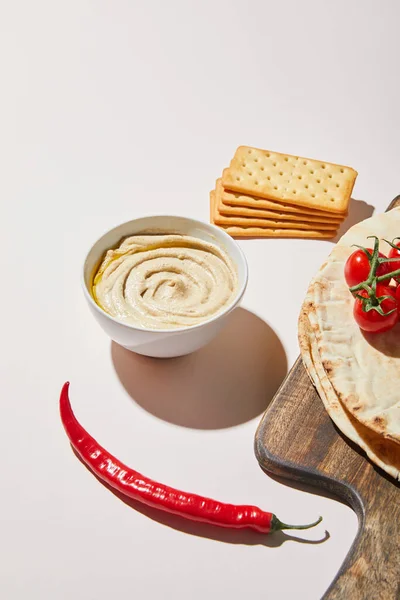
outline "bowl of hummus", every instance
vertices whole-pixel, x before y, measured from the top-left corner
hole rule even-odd
[[[248,272],[246,259],[238,244],[223,231],[210,224],[188,218],[172,216],[151,216],[137,219],[124,223],[108,231],[92,246],[85,259],[82,276],[84,293],[90,309],[98,322],[111,339],[129,350],[152,357],[173,357],[188,354],[207,344],[223,326],[228,315],[239,305],[247,286]]]

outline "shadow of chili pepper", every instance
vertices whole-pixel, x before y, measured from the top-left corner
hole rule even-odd
[[[250,546],[261,545],[272,548],[281,546],[284,542],[291,541],[306,544],[319,544],[328,540],[330,536],[326,530],[324,537],[318,540],[308,540],[302,539],[282,531],[277,531],[272,534],[264,535],[248,529],[237,530],[215,526],[205,523],[197,522],[169,513],[153,508],[134,500],[114,489],[99,478],[84,462],[72,446],[71,447],[72,451],[78,459],[91,474],[97,479],[99,483],[125,504],[150,519],[163,525],[181,532],[191,535],[225,543]]]

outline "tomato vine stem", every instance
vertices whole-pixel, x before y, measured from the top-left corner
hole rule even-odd
[[[396,308],[386,313],[382,309],[381,304],[384,300],[390,298],[390,296],[385,296],[377,297],[376,292],[376,287],[378,283],[388,280],[388,282],[394,277],[400,274],[400,269],[378,276],[376,274],[378,269],[381,264],[393,262],[399,259],[392,259],[379,256],[379,238],[376,236],[367,236],[374,239],[374,247],[372,255],[365,247],[355,245],[362,250],[367,256],[370,263],[370,269],[368,277],[365,281],[349,288],[351,293],[363,303],[363,311],[368,312],[371,310],[375,310],[383,315],[390,315]],[[367,291],[368,298],[356,293],[361,290]],[[391,245],[394,243],[387,242]]]

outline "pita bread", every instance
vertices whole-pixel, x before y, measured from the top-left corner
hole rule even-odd
[[[380,435],[359,423],[344,407],[336,395],[328,376],[323,367],[319,353],[315,335],[308,318],[309,303],[314,300],[308,295],[299,319],[299,341],[303,363],[313,383],[316,388],[327,411],[332,420],[342,433],[363,450],[369,458],[373,462],[394,478],[400,480],[400,445],[395,442],[385,439]]]
[[[311,328],[319,360],[337,398],[352,417],[359,423],[383,437],[400,445],[400,323],[388,332],[377,334],[366,334],[361,331],[353,317],[353,308],[354,300],[344,279],[344,266],[348,257],[354,250],[354,244],[370,247],[374,242],[367,237],[373,235],[391,240],[400,234],[400,207],[384,214],[372,217],[352,227],[340,240],[311,283],[308,293],[308,299],[303,307]],[[382,241],[381,250],[387,253],[388,245]]]

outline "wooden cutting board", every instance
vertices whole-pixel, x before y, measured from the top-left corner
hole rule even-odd
[[[359,529],[355,540],[335,579],[323,597],[325,599],[361,600],[400,599],[400,485],[371,463],[360,449],[341,434],[329,417],[299,358],[290,372],[264,415],[256,432],[255,443],[256,456],[263,469],[278,476],[312,485],[343,500],[354,509],[359,519]],[[393,200],[388,210],[400,205],[400,195]]]

